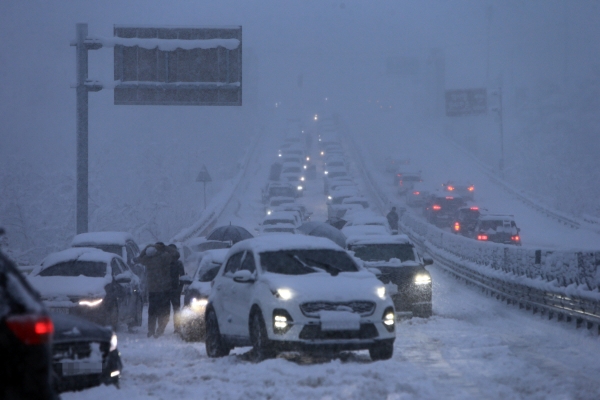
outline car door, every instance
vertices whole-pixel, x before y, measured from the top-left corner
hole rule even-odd
[[[126,283],[120,283],[116,282],[116,278],[119,276],[127,275],[127,270],[131,274],[127,267],[122,261],[115,257],[111,262],[111,266],[113,279],[113,283],[115,290],[116,300],[118,305],[120,321],[128,321],[135,315],[133,309],[135,304],[133,301],[133,295],[132,282]]]
[[[248,336],[248,319],[255,286],[254,282],[236,282],[232,280],[231,289],[231,294],[229,298],[231,299],[232,327],[235,335],[242,336]],[[238,270],[246,270],[252,273],[256,278],[256,266],[254,257],[252,251],[248,251],[242,256],[241,264]]]
[[[232,334],[233,330],[232,329],[233,315],[231,301],[231,287],[234,282],[233,279],[233,275],[240,267],[244,251],[240,251],[229,257],[222,274],[215,281],[214,291],[216,289],[217,294],[214,298],[213,305],[217,314],[221,331],[224,334]]]

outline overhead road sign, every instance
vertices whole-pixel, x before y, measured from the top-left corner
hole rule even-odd
[[[114,47],[114,105],[223,105],[242,106],[242,26],[189,28],[185,27],[148,27],[114,26],[114,38],[98,39],[104,47]]]
[[[476,115],[486,114],[487,110],[487,92],[485,88],[480,88],[477,89],[446,90],[445,95],[446,116],[451,117],[457,116]]]

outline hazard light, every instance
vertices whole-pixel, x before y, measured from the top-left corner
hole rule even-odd
[[[479,234],[481,235],[477,235],[477,240],[483,241],[487,241],[488,240],[488,236],[484,234]]]
[[[511,236],[511,240],[516,242],[520,241],[520,237],[517,235],[515,236]]]
[[[454,191],[455,188],[452,186],[447,186],[448,191]]]
[[[441,210],[442,207],[439,205],[433,205],[432,208],[437,211],[437,210]]]
[[[457,232],[460,231],[460,226],[459,222],[455,222],[454,226],[454,230]]]
[[[469,188],[468,186],[468,191],[474,191],[474,186],[470,186]]]

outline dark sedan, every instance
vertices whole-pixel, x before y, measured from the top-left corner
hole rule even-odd
[[[50,314],[55,328],[52,348],[53,362],[53,369],[56,377],[55,383],[58,392],[80,390],[102,384],[113,384],[118,386],[122,365],[117,346],[117,337],[112,330],[76,316],[64,314]]]
[[[432,314],[432,286],[430,274],[424,267],[433,261],[429,259],[422,260],[406,235],[372,235],[370,236],[357,236],[349,238],[347,244],[348,250],[354,251],[354,256],[364,261],[366,267],[376,274],[379,279],[387,286],[391,284],[396,286],[397,290],[390,290],[396,313],[402,314],[406,313],[416,317],[429,318]]]

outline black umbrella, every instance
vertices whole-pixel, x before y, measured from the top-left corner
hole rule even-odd
[[[297,230],[301,233],[312,236],[322,237],[327,238],[331,240],[343,248],[345,248],[346,244],[346,237],[341,231],[330,225],[326,223],[322,222],[310,221],[312,222],[307,222],[300,226]]]
[[[206,238],[207,240],[230,241],[234,244],[245,239],[249,239],[254,237],[251,233],[244,228],[240,226],[230,225],[225,226],[221,226],[214,229]]]

